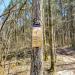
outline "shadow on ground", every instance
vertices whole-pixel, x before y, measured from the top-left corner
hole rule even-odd
[[[60,48],[56,50],[57,54],[65,55],[70,56],[74,56],[75,58],[75,48],[61,48],[63,49]]]

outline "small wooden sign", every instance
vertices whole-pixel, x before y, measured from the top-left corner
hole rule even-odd
[[[32,47],[41,47],[42,45],[42,41],[43,43],[42,38],[42,28],[40,27],[33,27],[32,30]]]

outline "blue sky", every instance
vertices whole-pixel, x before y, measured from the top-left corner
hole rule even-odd
[[[9,4],[11,0],[2,0],[2,1],[0,4],[0,16],[2,14],[5,9]],[[30,3],[32,3],[32,0],[29,0]],[[1,1],[1,0],[0,0],[0,1]]]
[[[5,9],[9,4],[10,0],[2,0],[2,2],[0,4],[0,16],[2,14]]]

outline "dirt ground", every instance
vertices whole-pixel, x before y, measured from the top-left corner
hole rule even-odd
[[[75,75],[75,50],[71,48],[66,48],[62,49],[57,49],[57,52],[56,61],[57,59],[56,64],[56,75]],[[9,61],[5,62],[5,64],[6,64],[4,69],[4,66],[1,66],[0,67],[0,75],[26,75],[30,75],[30,67],[31,63],[30,65],[30,59],[25,59],[27,60],[13,61],[9,62],[11,63],[7,62]],[[49,74],[47,73],[48,71],[46,70],[50,68],[50,61],[45,61],[44,64],[44,72],[45,70],[44,75],[45,75]],[[4,64],[4,62],[2,62],[2,65]],[[18,65],[17,63],[18,61]],[[9,74],[8,73],[9,71]]]
[[[75,49],[71,48],[64,48],[62,49],[57,49],[57,61],[56,65],[58,66],[56,66],[57,70],[57,75],[75,75]]]

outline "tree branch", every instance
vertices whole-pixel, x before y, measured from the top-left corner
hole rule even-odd
[[[20,12],[24,6],[25,4],[26,6],[27,0],[22,4],[22,5],[19,10],[18,16],[20,13]]]
[[[8,10],[8,12],[0,16],[0,17],[4,15],[8,14],[8,15],[5,19],[1,27],[0,31],[0,33],[5,23],[10,15],[11,11],[16,5],[16,4]],[[24,6],[25,4],[26,6],[27,0],[22,4],[22,5],[19,10],[19,14],[21,10]]]
[[[9,9],[7,12],[1,15],[0,16],[1,17],[7,15],[9,12],[10,11],[16,6],[16,4],[14,5],[10,8]]]

